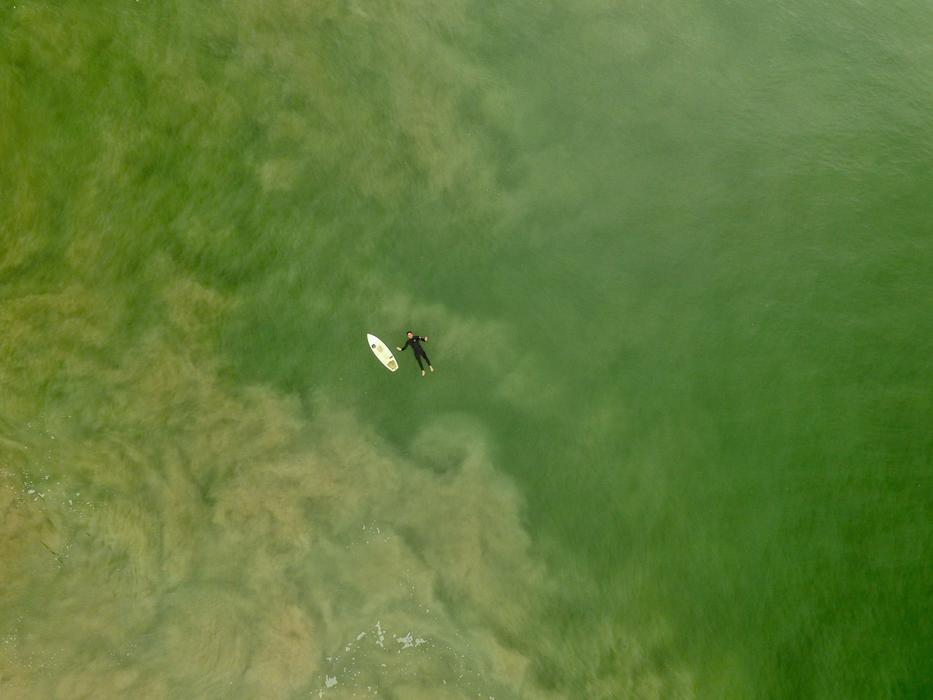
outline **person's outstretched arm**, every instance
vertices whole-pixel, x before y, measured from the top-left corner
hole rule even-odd
[[[405,345],[401,347],[397,346],[397,351],[401,352],[402,351],[403,351],[408,347],[411,342],[410,340],[406,339]]]

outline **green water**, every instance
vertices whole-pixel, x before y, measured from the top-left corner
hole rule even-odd
[[[920,2],[524,2],[309,2],[302,0],[89,3],[16,0],[0,13],[0,698],[921,698],[933,694],[933,402],[931,398],[933,221],[933,5]],[[409,327],[423,335],[437,373],[422,379],[407,350],[395,375],[382,369],[364,343],[369,331],[396,345]]]

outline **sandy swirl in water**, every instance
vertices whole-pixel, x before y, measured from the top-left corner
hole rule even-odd
[[[4,307],[1,380],[12,410],[5,416],[2,465],[4,591],[0,608],[8,633],[0,647],[4,697],[305,697],[310,693],[333,697],[461,698],[565,696],[542,685],[541,664],[559,669],[561,657],[581,650],[563,647],[572,640],[544,636],[547,596],[557,590],[533,555],[521,518],[521,500],[512,483],[493,467],[482,426],[461,415],[437,416],[416,434],[407,453],[400,453],[351,413],[321,397],[310,412],[267,388],[229,386],[223,379],[223,365],[208,351],[213,323],[227,307],[222,296],[184,280],[164,293],[165,323],[150,329],[116,359],[96,351],[114,341],[114,301],[75,286],[56,294],[21,297]],[[590,679],[590,697],[609,696],[623,676],[636,697],[684,696],[690,679],[682,673],[662,682],[635,644],[609,625],[584,643],[599,664],[599,648],[614,658],[611,676]],[[37,404],[34,385],[44,380],[55,400]]]

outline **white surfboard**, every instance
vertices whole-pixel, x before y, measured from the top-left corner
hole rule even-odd
[[[367,340],[371,350],[382,363],[385,367],[394,373],[398,368],[397,361],[392,353],[379,338],[371,334],[367,334]]]

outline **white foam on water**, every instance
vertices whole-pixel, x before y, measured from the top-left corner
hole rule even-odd
[[[402,637],[396,637],[396,642],[402,645],[400,651],[405,649],[417,647],[427,643],[427,640],[420,638],[414,638],[412,633],[410,631],[408,634]]]

